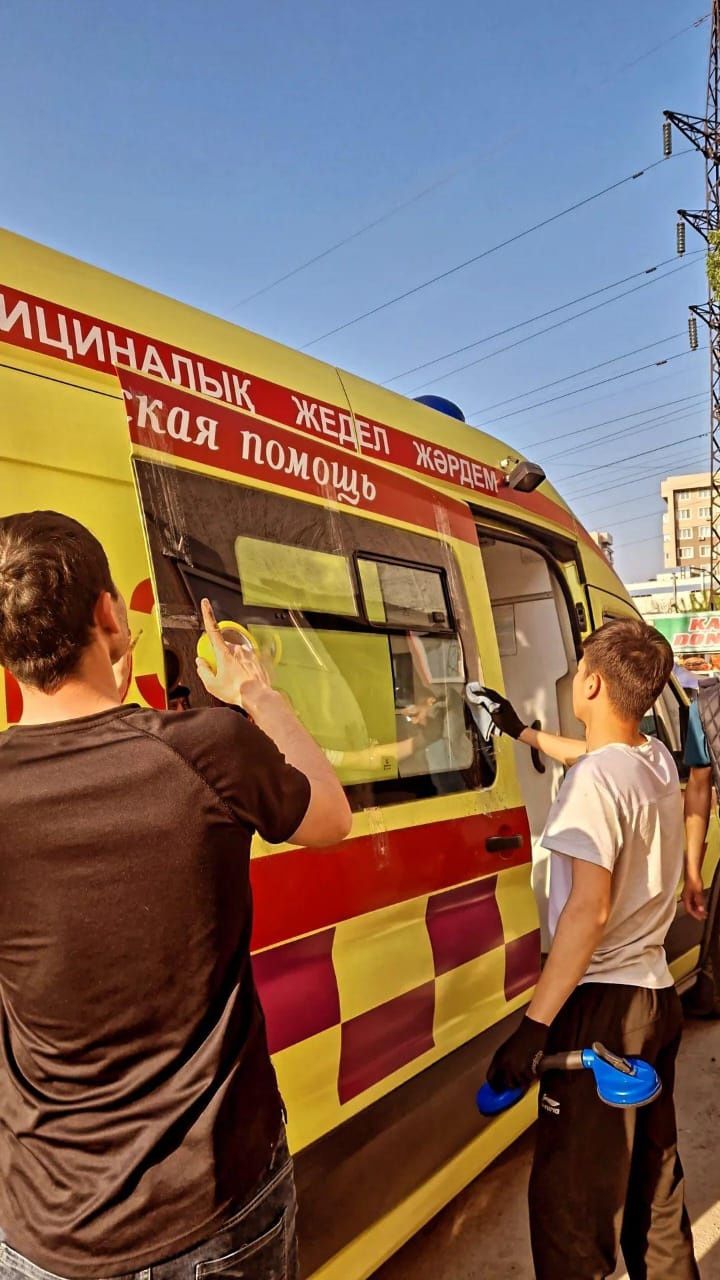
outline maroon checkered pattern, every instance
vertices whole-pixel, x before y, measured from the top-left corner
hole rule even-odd
[[[338,1094],[341,1104],[349,1101],[434,1048],[435,982],[428,982],[343,1022],[333,952],[336,929],[332,928],[258,952],[252,957],[255,977],[266,1018],[270,1051],[275,1054],[330,1028],[341,1025]],[[496,898],[497,876],[491,876],[429,896],[425,918],[437,978],[503,945],[502,919]],[[540,935],[538,929],[505,944],[504,996],[508,1002],[535,984],[540,970]]]

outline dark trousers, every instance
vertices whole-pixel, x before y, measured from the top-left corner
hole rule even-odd
[[[630,1280],[699,1280],[689,1219],[684,1202],[683,1170],[678,1153],[673,1088],[682,1021],[680,1002],[674,988],[659,990],[589,982],[577,988],[551,1026],[547,1052],[589,1047],[598,1040],[615,1053],[642,1057],[654,1065],[662,1082],[662,1094],[646,1107],[627,1109],[609,1107],[597,1097],[592,1071],[550,1072],[541,1079],[536,1145],[529,1192],[532,1249],[537,1280],[603,1280],[615,1271],[620,1244]]]
[[[268,1171],[245,1205],[230,1217],[211,1238],[184,1253],[132,1273],[125,1273],[121,1280],[205,1280],[217,1276],[224,1280],[298,1280],[298,1261],[295,1229],[296,1201],[292,1162],[283,1133]],[[11,1249],[6,1243],[0,1243],[0,1280],[60,1280],[56,1275],[37,1266]]]

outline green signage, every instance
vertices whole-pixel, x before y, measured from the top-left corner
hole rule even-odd
[[[647,618],[670,642],[676,654],[720,652],[720,613],[716,612],[659,615]]]

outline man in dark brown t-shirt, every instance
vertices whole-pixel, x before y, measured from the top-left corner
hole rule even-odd
[[[114,664],[122,664],[129,642],[126,614],[100,545],[84,527],[58,514],[38,512],[0,519],[0,660],[22,684],[23,720],[0,737],[0,1240],[0,1277],[33,1276],[34,1266],[67,1277],[113,1276],[159,1266],[158,1276],[194,1277],[196,1265],[236,1254],[242,1277],[295,1277],[294,1196],[280,1100],[252,975],[249,951],[252,915],[249,875],[250,841],[255,830],[270,842],[325,844],[341,840],[349,828],[348,804],[326,760],[250,653],[225,645],[206,602],[203,611],[218,671],[199,661],[198,672],[212,694],[247,711],[253,719],[218,707],[173,714],[120,705]]]

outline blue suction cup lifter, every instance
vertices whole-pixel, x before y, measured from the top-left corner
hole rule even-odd
[[[476,1097],[477,1107],[481,1114],[488,1117],[497,1115],[508,1109],[520,1100],[526,1091],[522,1088],[517,1088],[500,1091],[495,1091],[486,1080],[479,1090]]]
[[[592,1070],[598,1095],[603,1102],[614,1107],[635,1107],[647,1105],[661,1094],[662,1085],[655,1069],[644,1060],[635,1057],[623,1058],[613,1054],[597,1041],[590,1049],[577,1050],[545,1056],[539,1066],[539,1075],[551,1070]],[[489,1117],[497,1115],[511,1107],[523,1097],[527,1090],[519,1088],[496,1092],[486,1080],[479,1090],[476,1098],[478,1109],[482,1115]]]
[[[593,1071],[598,1095],[607,1105],[618,1107],[635,1107],[647,1105],[661,1094],[662,1085],[656,1071],[648,1062],[636,1057],[620,1058],[612,1054],[601,1044],[596,1042],[593,1047],[582,1051],[583,1066]]]

